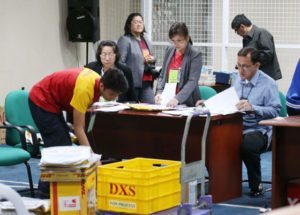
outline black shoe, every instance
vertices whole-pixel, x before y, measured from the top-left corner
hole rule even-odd
[[[255,198],[257,197],[261,197],[263,196],[265,192],[265,187],[264,189],[263,184],[259,184],[258,188],[256,189],[251,189],[250,196]]]

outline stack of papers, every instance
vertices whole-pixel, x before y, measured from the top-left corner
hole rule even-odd
[[[58,147],[54,147],[44,148],[41,153],[42,156],[40,162],[41,169],[43,169],[51,167],[62,167],[83,168],[87,168],[91,166],[101,159],[101,155],[95,154],[94,154],[89,146],[56,146]]]
[[[56,181],[78,181],[85,180],[91,173],[95,171],[96,166],[98,165],[102,155],[94,154],[89,146],[61,146],[59,147],[54,147],[46,148],[42,150],[42,157],[40,163],[40,179],[43,181],[47,181],[51,182]]]
[[[180,116],[187,116],[193,113],[195,109],[196,108],[190,107],[186,107],[188,108],[183,108],[174,110],[162,111],[162,113],[173,115]]]
[[[147,104],[145,103],[141,103],[137,104],[129,104],[128,106],[133,109],[135,110],[146,111],[157,111],[170,110],[175,108],[171,108],[164,105]]]
[[[43,214],[49,212],[50,212],[50,200],[43,200],[34,198],[22,197],[22,199],[26,209],[35,214]],[[12,213],[8,213],[15,211],[15,207],[12,202],[8,201],[0,201],[0,215],[2,209],[3,214],[12,214]]]
[[[202,116],[200,115],[206,116],[208,111],[206,107],[202,107],[198,106],[200,107],[193,107],[177,108],[176,110],[164,111],[163,112],[163,113],[172,115],[183,116],[187,116],[192,114],[195,115]]]
[[[108,102],[97,102],[92,105],[93,111],[110,112],[117,112],[122,110],[129,109],[129,106],[125,104],[116,102],[115,101],[112,101]]]

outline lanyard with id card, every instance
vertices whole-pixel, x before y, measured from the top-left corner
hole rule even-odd
[[[168,83],[179,83],[180,81],[180,68],[176,68],[175,70],[175,68],[171,68],[169,71]]]

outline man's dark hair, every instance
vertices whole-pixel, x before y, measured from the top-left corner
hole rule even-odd
[[[111,68],[107,70],[101,78],[101,82],[102,82],[105,88],[112,90],[119,93],[125,93],[128,89],[128,83],[123,73],[118,69],[113,69]]]
[[[261,62],[262,52],[254,48],[250,47],[247,47],[240,49],[237,55],[240,56],[246,57],[249,53],[250,54],[252,63],[254,64],[258,62]]]
[[[128,35],[132,36],[131,29],[131,23],[134,18],[134,17],[138,16],[142,18],[142,20],[144,20],[142,15],[139,13],[131,13],[127,18],[126,23],[125,21],[124,31],[124,35]],[[143,33],[142,31],[141,35],[142,37],[145,32],[146,32],[145,27],[144,25]]]
[[[236,15],[232,21],[231,26],[231,28],[237,31],[240,27],[242,24],[248,27],[250,27],[252,24],[250,20],[243,14],[239,14],[237,15]]]
[[[186,38],[188,37],[189,39],[189,43],[192,44],[192,41],[190,36],[189,33],[188,29],[185,23],[181,22],[176,22],[172,24],[169,30],[169,39],[171,39],[175,36],[178,35],[182,36]]]
[[[112,47],[114,54],[116,54],[115,63],[115,64],[119,61],[120,57],[120,55],[119,50],[117,45],[114,41],[108,40],[104,40],[106,41],[102,41],[99,45],[97,49],[96,56],[97,61],[99,62],[102,67],[102,64],[100,56],[104,47],[107,46]]]

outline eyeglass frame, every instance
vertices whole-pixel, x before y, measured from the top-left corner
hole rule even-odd
[[[132,24],[136,25],[139,24],[143,25],[144,23],[144,21],[142,20],[132,20],[131,23]]]
[[[236,64],[235,68],[239,70],[241,69],[248,72],[251,67],[255,65],[256,64],[246,65],[240,65]]]
[[[116,56],[116,54],[112,52],[113,53],[101,53],[100,56],[102,58],[106,58],[107,57],[112,58]]]

